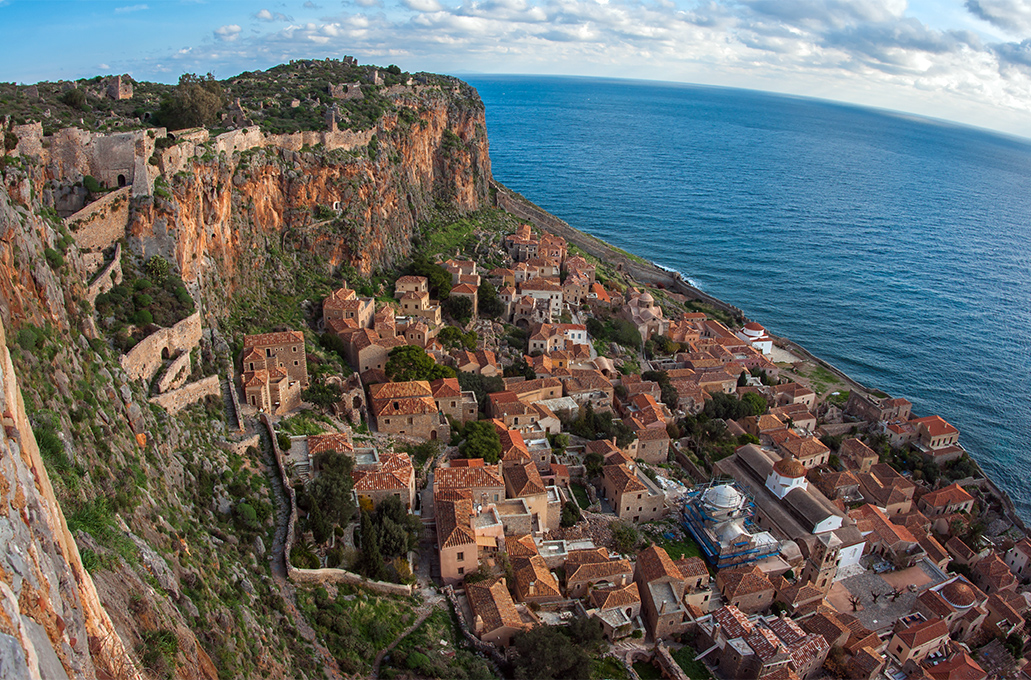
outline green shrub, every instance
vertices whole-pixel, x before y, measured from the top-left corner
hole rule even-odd
[[[62,254],[57,250],[50,248],[45,248],[44,253],[45,257],[49,265],[52,269],[59,269],[64,266],[65,260]]]
[[[134,322],[138,325],[147,325],[153,323],[153,315],[149,310],[141,309],[136,312],[133,317]]]
[[[277,432],[276,437],[278,445],[281,451],[288,451],[291,447],[291,442],[290,437],[286,434],[281,432]]]
[[[83,186],[89,192],[93,194],[101,193],[103,189],[97,179],[90,175],[86,175],[83,179]]]

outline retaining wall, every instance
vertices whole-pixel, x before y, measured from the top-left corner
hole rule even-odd
[[[120,364],[131,379],[143,379],[149,382],[158,371],[163,361],[162,352],[166,350],[169,357],[180,352],[188,352],[198,345],[202,332],[200,312],[198,311],[169,328],[162,328],[143,339],[126,354],[120,358]]]
[[[215,395],[221,396],[221,385],[218,375],[213,375],[151,398],[149,401],[162,407],[170,414],[174,415],[186,407],[208,396]]]
[[[109,247],[125,236],[129,221],[129,199],[131,188],[127,186],[109,193],[66,218],[64,222],[81,250],[92,252],[99,252]]]
[[[189,379],[191,368],[191,351],[185,351],[180,353],[178,357],[173,360],[159,380],[157,384],[158,393],[162,394],[180,387]]]
[[[667,646],[660,641],[656,649],[656,658],[665,677],[671,680],[691,680],[680,667],[672,657]]]
[[[444,594],[452,606],[457,618],[461,632],[468,642],[479,652],[486,655],[498,666],[504,666],[506,662],[504,657],[495,645],[484,642],[471,632],[470,624],[465,618],[463,610],[458,601],[452,586],[447,584],[443,589]],[[502,677],[499,672],[498,677]]]
[[[87,288],[86,297],[92,305],[99,295],[107,292],[122,281],[123,276],[121,268],[121,244],[117,243],[112,261],[106,264],[95,276]]]

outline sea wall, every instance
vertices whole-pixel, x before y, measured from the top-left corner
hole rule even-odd
[[[208,396],[221,395],[221,384],[218,375],[212,375],[169,391],[149,399],[149,401],[164,408],[170,415],[174,415],[186,407]]]
[[[141,341],[120,359],[120,364],[131,379],[143,379],[149,382],[158,371],[164,359],[181,352],[188,352],[199,344],[202,332],[200,315],[199,311],[171,327],[159,329]],[[167,357],[162,357],[163,353],[167,353]]]

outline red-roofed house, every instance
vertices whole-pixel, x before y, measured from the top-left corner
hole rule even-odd
[[[1022,580],[1031,574],[1031,542],[1027,538],[1023,538],[1010,549],[1006,552],[1004,560],[1012,573]]]
[[[901,665],[911,660],[918,664],[930,655],[943,652],[949,640],[949,629],[943,620],[935,618],[910,625],[901,620],[895,625],[894,632],[888,644],[887,653]]]
[[[918,507],[923,514],[929,518],[960,512],[968,513],[972,510],[974,503],[974,498],[955,482],[948,486],[938,490],[929,492],[920,497],[917,503]]]

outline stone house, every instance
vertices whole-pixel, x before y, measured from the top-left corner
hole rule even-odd
[[[352,474],[354,481],[354,491],[359,499],[368,499],[374,507],[390,496],[398,498],[410,513],[414,506],[416,489],[414,468],[407,453],[400,452],[383,455],[373,469],[355,469]]]
[[[376,421],[377,430],[384,433],[404,435],[432,440],[440,438],[446,440],[450,437],[450,428],[446,420],[437,408],[430,385],[426,380],[396,383],[384,383],[370,386],[370,409]]]
[[[908,528],[892,523],[878,506],[867,504],[850,512],[849,516],[856,521],[856,526],[866,540],[868,548],[867,552],[876,554],[899,567],[904,568],[911,566],[927,555]]]
[[[561,601],[562,597],[558,581],[548,568],[543,558],[539,554],[529,557],[515,558],[512,563],[514,571],[516,597],[523,602],[540,604]]]
[[[470,300],[472,312],[472,317],[475,318],[478,314],[478,291],[476,286],[468,283],[461,283],[451,288],[450,295],[453,297],[463,297]]]
[[[789,404],[802,404],[811,409],[815,402],[816,397],[815,392],[809,388],[798,383],[792,382],[774,386],[770,389],[777,405],[781,406]]]
[[[426,277],[414,276],[401,276],[395,284],[395,295],[400,301],[400,311],[402,315],[419,317],[430,326],[435,327],[441,325],[441,309],[438,301],[429,299],[428,281]]]
[[[743,567],[719,570],[716,577],[716,585],[722,596],[724,602],[736,607],[746,614],[764,611],[773,603],[775,592],[775,587],[758,566],[752,565]]]
[[[777,448],[782,455],[794,457],[807,469],[812,469],[819,466],[827,464],[830,454],[828,447],[814,437],[788,437],[780,442]]]
[[[1007,565],[997,553],[992,552],[980,560],[973,567],[971,577],[974,584],[986,594],[990,595],[1004,591],[1013,591],[1017,589],[1018,581]]]
[[[630,463],[603,466],[602,477],[602,495],[612,506],[618,518],[635,522],[647,522],[664,516],[666,512],[664,492],[642,472],[636,464]]]
[[[651,464],[658,464],[666,462],[671,441],[665,428],[646,428],[635,430],[637,436],[635,457]]]
[[[464,423],[478,418],[478,404],[474,393],[470,391],[462,391],[457,378],[442,378],[432,381],[430,384],[432,395],[437,407],[438,411],[458,422]]]
[[[323,325],[328,329],[330,320],[353,320],[358,328],[371,328],[375,307],[375,300],[371,298],[358,298],[355,292],[345,286],[334,291],[323,300]]]
[[[539,352],[547,354],[559,350],[572,349],[572,345],[589,345],[590,341],[585,325],[581,324],[549,323],[534,324],[530,330],[530,336],[528,342],[528,349],[530,353]]]
[[[630,562],[624,558],[610,559],[605,549],[571,551],[567,557],[565,565],[566,579],[566,597],[579,599],[588,595],[594,589],[624,588],[633,582],[633,568]]]
[[[947,515],[959,512],[970,513],[974,505],[974,498],[955,482],[948,486],[938,490],[929,492],[919,498],[917,505],[921,512],[929,518],[933,518],[943,515]]]
[[[705,561],[698,557],[676,559],[675,563],[685,582],[685,591],[684,600],[687,605],[695,607],[703,611],[708,611],[711,594],[711,578],[708,570]]]
[[[962,642],[968,640],[979,632],[988,614],[986,607],[988,597],[961,576],[931,587],[920,593],[913,605],[913,610],[928,620],[938,618],[945,622],[953,639]]]
[[[543,531],[547,527],[548,509],[548,499],[546,489],[535,464],[531,462],[523,464],[504,466],[503,471],[507,498],[520,498],[524,500],[529,508],[534,522],[532,532],[537,533]]]
[[[587,610],[588,615],[597,619],[602,623],[604,638],[612,642],[631,634],[635,627],[635,622],[641,614],[641,600],[637,583],[631,582],[625,586],[615,586],[590,590],[589,599],[591,608]]]
[[[1026,578],[1031,572],[1031,541],[1024,537],[1005,553],[1004,560],[1012,573],[1022,580]]]
[[[465,590],[473,616],[473,631],[482,641],[501,647],[508,647],[512,645],[516,634],[529,628],[516,609],[504,578],[500,577],[477,583],[467,584]]]
[[[541,278],[519,283],[519,293],[523,296],[529,297],[535,300],[547,300],[549,305],[552,318],[557,318],[561,315],[563,302],[562,288],[559,284],[553,281]]]
[[[842,463],[847,467],[859,473],[866,473],[870,471],[871,467],[879,461],[879,455],[857,438],[850,438],[843,441],[840,446],[838,455]]]
[[[300,406],[301,392],[308,384],[304,335],[298,331],[283,332],[244,336],[244,343],[241,380],[244,390],[246,403],[267,412],[281,415]]]
[[[503,374],[503,368],[499,365],[495,352],[488,350],[478,350],[474,352],[465,350],[456,350],[451,353],[455,368],[460,371],[491,377]]]
[[[638,553],[635,569],[634,579],[638,586],[642,601],[642,609],[646,624],[654,639],[658,640],[684,632],[690,624],[690,617],[683,602],[685,583],[681,573],[664,549],[654,545]]]
[[[860,483],[860,490],[865,500],[884,509],[886,514],[890,516],[905,514],[912,510],[912,500],[917,486],[910,480],[901,475],[887,464],[878,463],[871,466],[869,473],[861,473],[857,475]]]
[[[926,620],[921,616],[919,621],[914,623],[908,622],[906,617],[895,624],[892,635],[887,646],[887,652],[898,664],[903,665],[909,661],[919,663],[932,654],[943,654],[949,639],[949,632],[948,627],[943,620],[937,618]]]
[[[911,403],[904,399],[877,398],[870,395],[865,395],[856,390],[852,390],[845,407],[845,413],[872,422],[908,421],[911,414]]]

